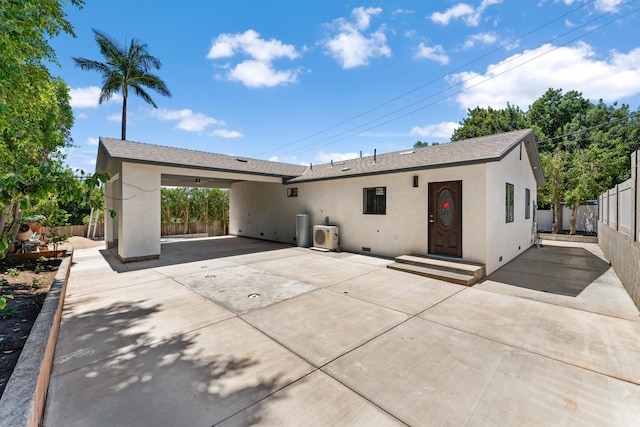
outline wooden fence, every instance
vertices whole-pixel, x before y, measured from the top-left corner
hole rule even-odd
[[[165,224],[161,225],[161,234],[165,236],[191,234],[201,234],[205,233],[209,236],[220,236],[226,234],[222,221],[215,221],[211,224],[207,224],[199,222],[194,222],[187,224],[175,223]]]
[[[207,224],[199,222],[193,222],[187,225],[178,223],[164,224],[161,227],[161,234],[164,236],[191,234],[206,234],[210,236],[220,236],[226,234],[226,230],[221,221],[215,221],[211,224]],[[41,231],[48,235],[52,235],[52,229],[59,235],[69,235],[86,237],[88,225],[69,225],[49,228],[43,226]],[[96,228],[95,237],[100,238],[104,237],[104,222],[98,222]],[[93,237],[93,226],[90,233]]]
[[[57,235],[64,235],[81,236],[86,237],[88,225],[66,225],[68,226],[46,227],[42,227],[41,231],[50,236],[53,230]],[[99,222],[97,227],[95,237],[104,237],[104,228],[103,223]],[[93,233],[93,226],[92,231]]]

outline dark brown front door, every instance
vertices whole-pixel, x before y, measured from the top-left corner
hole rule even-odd
[[[445,255],[458,257],[462,257],[462,181],[452,181],[448,182],[435,182],[429,183],[428,189],[429,193],[428,211],[429,225],[428,230],[429,250],[429,254]]]

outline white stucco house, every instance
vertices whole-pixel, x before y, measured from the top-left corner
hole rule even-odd
[[[97,171],[109,173],[112,178],[105,190],[106,211],[113,210],[116,217],[106,217],[106,240],[116,246],[123,262],[158,257],[160,253],[160,189],[162,185],[230,188],[230,234],[296,244],[296,214],[307,214],[311,225],[326,224],[338,226],[341,250],[390,257],[407,254],[444,256],[485,265],[486,274],[490,274],[533,244],[533,208],[537,186],[545,183],[533,130],[527,129],[502,134],[319,165],[302,166],[208,153],[105,138],[100,138]]]

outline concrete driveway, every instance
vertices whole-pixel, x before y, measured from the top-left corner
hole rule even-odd
[[[243,238],[229,237],[164,243],[160,260],[122,265],[109,250],[88,249],[75,252],[45,413],[44,426],[203,426],[290,425],[294,426],[383,425],[637,425],[640,418],[640,315],[614,273],[602,260],[597,244],[534,247],[519,258],[530,263],[510,264],[478,285],[469,288],[386,269],[389,260],[347,253],[325,253]],[[563,253],[572,255],[560,264],[558,256]],[[527,275],[526,285],[517,281],[519,275]]]

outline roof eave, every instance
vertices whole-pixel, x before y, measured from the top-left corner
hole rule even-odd
[[[296,177],[288,181],[287,184],[321,181],[369,176],[408,172],[413,172],[422,170],[437,169],[450,167],[472,165],[500,161],[502,157],[495,157],[491,158],[486,158],[463,161],[422,165],[410,167],[393,169],[388,169],[375,171],[371,171],[341,175],[334,175],[308,178],[300,177]]]
[[[118,161],[129,163],[179,168],[186,168],[195,170],[217,172],[233,173],[250,175],[272,177],[278,177],[288,179],[293,176],[290,174],[284,174],[242,170],[210,167],[197,165],[178,165],[168,162],[150,160],[134,159],[126,157],[110,156],[109,158]]]
[[[537,186],[543,186],[545,183],[544,173],[543,171],[539,154],[538,145],[533,131],[524,138],[525,142],[525,148],[526,148],[530,164],[536,180]]]

